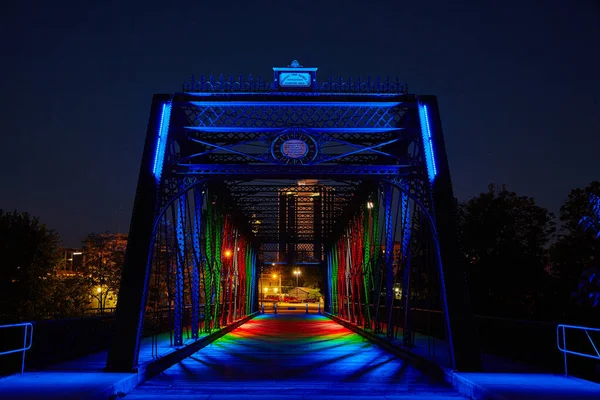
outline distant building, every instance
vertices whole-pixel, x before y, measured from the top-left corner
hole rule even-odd
[[[268,298],[281,297],[281,274],[277,273],[262,273],[260,275],[259,282],[260,298],[263,299]]]
[[[64,248],[64,260],[60,265],[57,271],[57,275],[64,276],[73,276],[77,274],[82,272],[84,261],[84,257],[83,253],[81,249],[71,248]]]
[[[301,300],[305,300],[308,299],[308,296],[310,292],[315,289],[305,287],[296,287],[288,291],[288,296],[295,297]]]

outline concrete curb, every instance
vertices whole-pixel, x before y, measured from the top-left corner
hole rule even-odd
[[[475,400],[507,400],[505,397],[501,396],[478,384],[460,375],[460,373],[439,365],[434,362],[387,341],[376,335],[329,313],[322,313],[327,317],[347,328],[355,332],[372,342],[380,346],[398,357],[406,360],[422,371],[449,384],[462,395]]]
[[[140,384],[148,380],[196,352],[260,314],[259,312],[255,312],[192,343],[184,347],[178,349],[164,356],[157,359],[138,366],[137,372],[133,372],[128,376],[112,384],[93,394],[90,399],[106,400],[107,399],[113,400],[123,397],[134,389]]]
[[[486,388],[460,375],[459,372],[446,369],[444,372],[444,380],[454,388],[462,395],[475,400],[509,400],[506,398],[497,394]]]

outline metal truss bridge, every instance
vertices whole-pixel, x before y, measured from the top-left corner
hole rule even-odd
[[[155,95],[152,103],[131,224],[115,321],[115,340],[108,353],[107,368],[112,371],[134,371],[139,364],[145,337],[169,330],[176,348],[258,312],[264,294],[259,292],[259,277],[272,264],[287,272],[301,264],[312,267],[322,275],[323,311],[362,329],[411,346],[422,338],[444,344],[448,367],[463,370],[480,369],[480,355],[455,236],[455,205],[436,97],[412,94],[396,79],[317,80],[317,69],[302,67],[295,61],[289,67],[273,68],[273,80],[203,77],[186,82],[181,93]],[[159,310],[172,309],[167,326]]]

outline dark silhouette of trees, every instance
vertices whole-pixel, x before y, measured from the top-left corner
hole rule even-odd
[[[61,260],[60,239],[56,232],[48,228],[36,218],[27,213],[9,212],[0,209],[0,318],[8,320],[45,318],[53,309],[53,296],[58,282],[55,276],[55,269]]]
[[[516,315],[525,316],[533,313],[542,293],[541,289],[548,275],[546,271],[547,260],[545,248],[555,230],[552,214],[546,209],[535,204],[534,199],[526,196],[521,196],[509,191],[503,186],[490,185],[487,191],[465,202],[459,204],[459,232],[462,251],[468,264],[468,281],[476,312],[500,315]]]
[[[600,297],[598,293],[600,282],[600,272],[598,271],[600,255],[600,239],[598,235],[600,221],[598,214],[598,198],[600,198],[600,181],[594,181],[585,187],[573,189],[560,210],[560,220],[562,224],[557,240],[552,245],[549,250],[551,262],[551,272],[555,280],[555,293],[563,303],[575,302],[584,306],[599,307]]]
[[[54,276],[53,281],[52,290],[48,297],[48,310],[47,317],[58,319],[62,318],[79,317],[84,315],[90,304],[90,293],[85,278],[79,274],[72,276]]]

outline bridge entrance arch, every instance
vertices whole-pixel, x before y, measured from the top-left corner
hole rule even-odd
[[[186,82],[181,93],[155,95],[153,99],[132,216],[115,321],[115,334],[106,365],[111,370],[129,371],[137,367],[144,330],[160,326],[167,311],[175,347],[183,344],[185,334],[193,339],[259,310],[259,278],[265,266],[276,265],[285,271],[303,265],[318,268],[326,278],[323,289],[325,311],[393,339],[400,334],[405,345],[414,346],[420,335],[436,336],[448,346],[448,367],[464,370],[480,369],[480,354],[456,238],[455,204],[436,97],[410,94],[404,84],[397,79],[317,79],[317,68],[307,68],[294,61],[287,67],[273,67],[273,79],[203,77]]]

